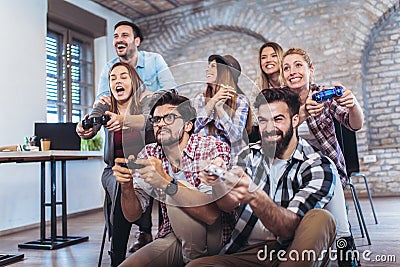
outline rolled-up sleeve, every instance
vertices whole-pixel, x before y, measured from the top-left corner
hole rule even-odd
[[[142,183],[138,182],[137,178],[133,179],[133,182],[135,193],[140,203],[142,209],[142,213],[144,213],[149,205],[150,201],[150,197],[149,194],[146,193],[149,192],[152,190],[151,186],[145,190],[144,191],[143,187],[147,187],[145,183],[143,181]]]
[[[210,115],[207,114],[205,99],[203,93],[199,93],[192,101],[192,106],[196,109],[197,117],[195,123],[195,128],[194,133],[198,133],[205,128],[205,127],[210,121],[214,119],[214,111],[212,111]]]

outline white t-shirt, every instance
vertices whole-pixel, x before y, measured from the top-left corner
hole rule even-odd
[[[269,197],[273,200],[276,190],[278,181],[284,173],[287,166],[287,160],[283,160],[275,158],[272,163],[270,175],[270,186]],[[251,245],[259,243],[268,240],[276,240],[276,236],[272,233],[262,224],[261,220],[257,220],[257,221],[248,239],[248,244]]]

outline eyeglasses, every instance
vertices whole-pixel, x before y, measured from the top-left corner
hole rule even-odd
[[[175,119],[180,118],[182,118],[182,116],[177,115],[173,113],[170,113],[163,116],[154,116],[149,119],[150,121],[153,125],[157,125],[163,120],[166,125],[170,125],[174,123]]]

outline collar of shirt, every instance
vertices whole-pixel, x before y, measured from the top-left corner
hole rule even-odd
[[[142,51],[138,51],[138,58],[136,66],[138,68],[144,68],[145,66],[145,61],[144,52]]]
[[[300,161],[304,161],[308,159],[308,158],[305,152],[304,151],[305,147],[311,146],[305,141],[305,140],[300,137],[298,139],[298,143],[296,148],[289,159],[288,160],[289,165],[293,159]],[[263,156],[264,154],[262,148],[261,141],[259,141],[257,142],[249,145],[250,149],[255,150],[259,150]],[[266,160],[265,157],[264,160]]]

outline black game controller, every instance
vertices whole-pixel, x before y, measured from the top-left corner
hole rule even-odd
[[[317,102],[319,103],[324,102],[335,97],[339,97],[343,95],[343,87],[341,86],[336,86],[333,88],[327,89],[323,91],[318,92],[312,95],[312,99]]]
[[[128,163],[124,163],[118,164],[122,167],[124,167],[130,169],[140,169],[145,167],[145,165],[136,163],[137,162],[133,159],[128,159]]]
[[[102,125],[106,125],[107,123],[111,118],[109,115],[102,115],[98,117],[93,117],[86,119],[82,121],[82,125],[83,129],[87,130],[91,128],[95,125],[98,124]]]

